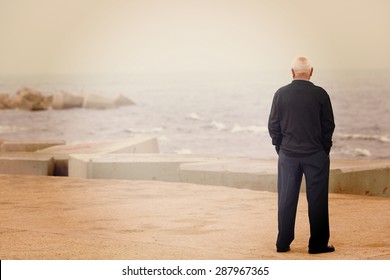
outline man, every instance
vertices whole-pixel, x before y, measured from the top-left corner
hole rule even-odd
[[[332,107],[328,94],[324,89],[313,84],[310,80],[313,69],[307,57],[298,57],[293,61],[292,70],[293,82],[281,88],[275,93],[269,118],[268,129],[274,145],[279,156],[278,163],[278,235],[276,244],[277,252],[286,252],[290,250],[290,245],[294,238],[294,231],[296,214],[300,188],[303,175],[305,175],[310,227],[309,254],[332,252],[336,250],[332,245],[328,245],[330,235],[329,226],[328,203],[329,161],[329,154],[332,144],[332,137],[335,126]]]

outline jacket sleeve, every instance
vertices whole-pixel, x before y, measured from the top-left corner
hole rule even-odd
[[[329,154],[332,146],[332,137],[335,127],[333,111],[330,99],[327,93],[326,95],[325,101],[323,104],[321,112],[321,121],[322,141],[324,149],[327,154]]]
[[[271,109],[268,122],[268,128],[270,136],[272,140],[272,143],[275,147],[277,152],[279,152],[280,145],[282,141],[281,125],[280,124],[278,108],[277,104],[278,102],[278,93],[275,93],[273,100]]]

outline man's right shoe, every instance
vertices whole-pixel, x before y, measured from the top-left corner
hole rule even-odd
[[[333,252],[335,251],[335,247],[332,245],[327,245],[326,247],[314,249],[309,248],[309,254],[315,254],[326,253]]]
[[[281,253],[282,252],[286,252],[290,251],[290,246],[286,247],[288,248],[277,248],[277,252]]]

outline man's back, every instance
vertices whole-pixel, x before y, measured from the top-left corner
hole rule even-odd
[[[269,121],[269,129],[274,145],[279,146],[287,155],[294,156],[302,156],[315,153],[322,150],[329,153],[332,142],[331,140],[334,127],[333,113],[329,97],[325,90],[306,80],[301,80],[297,79],[288,85],[281,88],[275,93]]]

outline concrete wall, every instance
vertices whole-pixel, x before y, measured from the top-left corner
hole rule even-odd
[[[32,152],[54,146],[60,145],[64,145],[66,141],[24,141],[10,140],[6,140],[1,143],[0,150],[2,153],[13,152]]]
[[[335,170],[331,172],[330,181],[330,192],[339,193],[349,194],[366,195],[372,195],[379,196],[390,197],[390,167],[384,167],[382,168],[366,170],[360,170],[344,172],[340,170]]]
[[[159,154],[157,139],[153,137],[137,137],[120,141],[105,141],[54,146],[40,150],[34,153],[0,153],[0,173],[7,174],[44,175],[67,176],[78,178],[150,180],[193,183],[207,185],[215,185],[275,192],[277,188],[277,162],[273,160],[262,160],[238,158],[187,155]],[[390,161],[348,160],[332,160],[331,165],[330,186],[330,192],[364,195],[372,195],[390,197]],[[2,142],[2,149],[14,151],[23,150],[34,150],[37,146],[58,144],[58,142],[7,142]],[[305,183],[303,179],[301,191],[305,191]]]
[[[37,151],[37,153],[50,154],[60,154],[64,155],[77,154],[98,154],[121,153],[158,153],[159,149],[157,139],[156,137],[136,137],[123,140],[111,140],[91,142],[76,143],[72,144],[61,145],[40,150]]]
[[[157,138],[153,137],[135,137],[127,140],[115,141],[105,141],[84,143],[63,145],[55,146],[37,151],[36,153],[53,157],[55,162],[54,176],[69,176],[69,166],[68,162],[70,154],[88,154],[97,156],[101,154],[120,153],[158,153],[159,149],[158,145]]]
[[[256,190],[277,192],[277,165],[276,161],[242,159],[243,158],[224,158],[171,155],[134,155],[112,154],[110,155],[72,155],[70,159],[69,176],[80,178],[145,180],[154,180],[191,183],[206,185],[216,185]],[[366,195],[377,195],[390,197],[389,175],[390,161],[336,161],[332,165],[330,179],[330,192]],[[301,187],[303,193],[306,189],[304,178]]]
[[[111,154],[99,155],[77,154],[72,154],[69,160],[69,177],[80,178],[109,179],[147,180],[153,180],[175,182],[180,181],[179,170],[181,163],[205,161],[205,158],[197,157],[175,155],[153,154]]]
[[[55,164],[54,160],[52,157],[44,155],[39,155],[31,153],[13,153],[11,154],[0,154],[0,174],[36,175],[39,176],[51,176],[54,174]]]
[[[209,162],[182,164],[180,167],[180,178],[182,182],[194,183],[206,185],[216,185],[256,190],[271,191],[276,191],[277,178],[276,173],[276,166],[274,161],[259,161],[247,159],[234,158],[220,159]]]
[[[215,157],[165,154],[147,155],[138,154],[136,155],[122,154],[100,155],[71,155],[69,162],[69,176],[77,178],[114,179],[143,180],[158,180],[163,181],[192,183],[206,185],[216,185],[257,190],[276,191],[277,176],[274,161],[259,161],[247,159],[233,158],[217,158]]]

